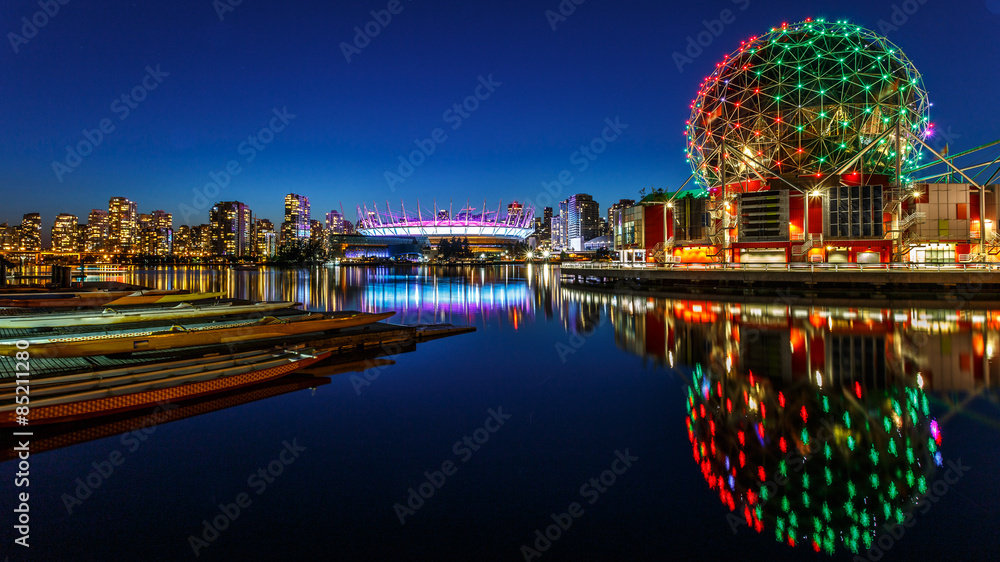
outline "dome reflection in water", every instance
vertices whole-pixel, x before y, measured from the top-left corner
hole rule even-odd
[[[927,394],[916,384],[892,383],[883,388],[866,388],[857,382],[834,385],[804,378],[792,381],[752,374],[706,372],[697,364],[687,391],[688,413],[686,423],[693,456],[707,482],[730,512],[728,517],[733,528],[744,524],[761,533],[772,533],[779,542],[833,554],[843,548],[855,553],[869,549],[888,528],[908,520],[932,480],[936,466],[942,466],[938,423],[930,417]]]

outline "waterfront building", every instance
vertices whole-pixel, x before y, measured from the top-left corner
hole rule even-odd
[[[576,194],[569,197],[565,202],[566,213],[562,215],[565,221],[563,228],[566,237],[565,245],[576,251],[582,250],[584,242],[600,235],[599,220],[599,206],[589,194]]]
[[[568,247],[569,243],[568,229],[569,205],[568,199],[560,201],[558,205],[559,217],[558,224],[559,228],[558,232],[553,231],[554,244],[555,246],[555,239],[558,238],[560,248],[564,247]],[[553,221],[553,229],[555,226],[557,222]]]
[[[562,214],[551,217],[550,228],[551,236],[550,238],[552,251],[557,252],[566,247],[565,233],[563,216]]]
[[[332,210],[326,214],[326,228],[329,233],[334,234],[345,234],[345,221],[342,213],[336,210]]]
[[[144,255],[164,257],[173,254],[174,233],[172,223],[172,214],[161,210],[156,210],[150,214],[139,214],[140,242],[140,253]]]
[[[192,249],[191,227],[187,225],[181,225],[174,234],[173,247],[173,255],[180,257],[194,257],[191,255]]]
[[[21,251],[34,252],[38,252],[42,250],[41,239],[41,217],[39,213],[28,213],[23,216],[21,225],[18,234],[18,249]]]
[[[631,199],[620,199],[618,202],[608,207],[606,233],[612,236],[616,235],[615,230],[618,224],[618,216],[621,211],[627,208],[635,205],[635,201]]]
[[[211,255],[218,256],[232,256],[241,257],[250,255],[253,249],[253,242],[251,238],[252,217],[250,208],[244,203],[237,201],[218,202],[210,211],[210,241]]]
[[[493,206],[487,206],[484,200],[482,207],[473,207],[470,202],[453,214],[452,209],[438,211],[402,208],[397,212],[388,207],[381,211],[375,203],[375,211],[369,211],[366,205],[357,209],[359,220],[357,227],[358,233],[367,236],[388,236],[426,239],[429,246],[438,247],[443,240],[467,240],[470,249],[475,256],[508,253],[514,245],[524,241],[532,234],[534,209],[515,202],[506,208],[516,214],[503,216],[502,201]]]
[[[102,209],[92,209],[88,217],[84,249],[87,252],[103,252],[109,250],[110,227],[108,212]]]
[[[933,132],[929,119],[929,102],[922,78],[908,58],[884,37],[849,22],[807,21],[786,25],[749,40],[722,61],[699,87],[686,127],[687,160],[692,170],[692,188],[681,194],[642,199],[641,205],[663,208],[635,210],[613,222],[617,248],[626,251],[629,259],[662,262],[746,263],[751,262],[883,262],[946,263],[998,260],[1000,243],[996,228],[997,188],[976,184],[949,160],[920,161],[926,140]],[[852,69],[879,68],[875,76],[861,70],[845,74],[841,62],[850,57]],[[784,80],[782,68],[796,68],[801,80]],[[840,84],[835,90],[825,86],[831,78]]]
[[[254,228],[255,236],[255,251],[258,259],[265,259],[273,257],[276,253],[277,249],[277,234],[271,221],[267,219],[256,219]]]
[[[17,246],[19,237],[18,230],[20,229],[16,226],[10,226],[5,222],[0,225],[0,252],[11,252],[17,250]]]
[[[72,253],[77,252],[79,248],[78,239],[78,217],[70,214],[62,213],[55,218],[50,234],[52,251],[56,253]]]
[[[311,239],[311,231],[310,206],[308,197],[295,194],[287,194],[285,198],[284,213],[284,221],[281,226],[281,233],[280,246],[298,246],[303,245]]]
[[[114,197],[109,200],[108,221],[108,251],[117,254],[129,254],[135,252],[138,243],[139,233],[137,209],[137,204],[124,197]]]
[[[551,240],[552,234],[551,227],[553,212],[553,207],[546,207],[543,209],[542,224],[542,229],[540,232],[540,240]]]

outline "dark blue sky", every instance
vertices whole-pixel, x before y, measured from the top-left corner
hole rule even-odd
[[[195,194],[232,160],[240,165],[228,186],[208,200],[244,200],[260,216],[280,221],[284,194],[294,192],[310,196],[314,217],[342,205],[353,221],[355,205],[374,200],[430,207],[432,198],[442,202],[533,200],[566,169],[574,182],[561,188],[560,199],[578,191],[593,194],[602,208],[622,197],[635,197],[643,186],[676,187],[687,178],[682,131],[697,84],[740,41],[777,25],[810,17],[845,18],[877,31],[881,21],[903,23],[886,33],[923,72],[938,130],[951,133],[951,152],[1000,138],[996,41],[1000,27],[1000,0],[939,1],[859,0],[809,3],[748,0],[671,3],[644,1],[586,0],[553,30],[544,11],[558,11],[559,0],[488,2],[401,0],[402,10],[348,63],[340,47],[390,3],[386,0],[332,2],[244,0],[220,19],[212,0],[113,2],[70,0],[52,17],[41,17],[38,0],[5,0],[0,7],[0,193],[0,221],[17,221],[26,212],[41,212],[46,231],[58,212],[85,215],[117,194],[138,201],[140,213],[160,209],[174,213],[175,224],[207,222],[208,210]],[[671,56],[726,8],[736,17],[691,64],[680,71]],[[438,127],[448,136],[408,178],[390,189],[384,176]],[[617,118],[629,127],[582,171],[572,154],[604,132],[606,119]],[[276,107],[296,116],[259,151],[240,144],[271,122]],[[446,110],[476,92],[480,76],[500,84],[460,121]],[[82,130],[99,129],[103,121],[110,131],[77,165],[65,148],[85,140]],[[32,37],[30,26],[22,41],[23,16],[44,23]],[[114,101],[138,86],[141,102]],[[149,66],[169,75],[146,79],[148,91],[141,88]],[[52,162],[66,166],[58,177]]]

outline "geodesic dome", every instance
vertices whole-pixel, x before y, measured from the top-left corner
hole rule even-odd
[[[899,120],[900,126],[917,135],[929,135],[929,103],[920,74],[899,48],[879,34],[846,22],[807,21],[784,25],[742,43],[739,49],[724,58],[700,86],[686,127],[687,157],[698,183],[705,188],[728,183],[778,176],[822,176],[856,170],[895,177],[896,141],[894,132],[845,170],[851,159]],[[905,134],[901,134],[902,170],[915,166],[921,151]]]

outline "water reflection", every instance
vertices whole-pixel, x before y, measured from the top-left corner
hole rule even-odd
[[[797,304],[763,304],[681,300],[590,293],[565,287],[562,292],[568,301],[591,307],[595,302],[608,308],[619,347],[666,366],[704,364],[717,372],[757,372],[786,380],[811,379],[823,384],[839,384],[845,381],[857,381],[867,388],[886,388],[898,375],[919,379],[926,391],[977,391],[996,388],[1000,367],[993,357],[1000,344],[1000,311],[939,309],[844,308]]]
[[[902,525],[932,482],[935,466],[942,466],[941,437],[937,422],[930,417],[927,395],[918,387],[895,381],[886,388],[867,388],[856,381],[853,385],[820,385],[809,379],[785,380],[760,376],[703,371],[699,365],[694,371],[688,390],[687,430],[694,457],[706,481],[732,513],[731,524],[738,522],[794,546],[803,545],[832,554],[843,547],[854,553],[869,549],[893,525]]]
[[[573,312],[559,305],[558,269],[546,267],[415,267],[357,267],[282,269],[262,267],[251,271],[221,268],[169,267],[131,272],[127,281],[141,285],[193,291],[227,291],[230,297],[258,300],[282,300],[302,303],[304,308],[317,311],[358,310],[369,312],[395,310],[398,315],[392,321],[410,324],[444,322],[479,326],[492,321],[515,328],[539,315],[549,319],[558,313],[568,314],[564,319],[567,325],[581,323]]]

